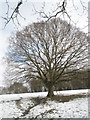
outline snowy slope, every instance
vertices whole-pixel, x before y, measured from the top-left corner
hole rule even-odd
[[[11,118],[15,117],[15,118],[19,117],[24,118],[88,118],[88,99],[87,97],[81,98],[77,98],[73,100],[71,100],[67,102],[52,101],[49,99],[44,103],[38,103],[40,102],[39,100],[37,104],[34,99],[41,98],[45,98],[47,94],[47,92],[41,92],[37,93],[28,93],[20,94],[4,95],[0,95],[0,118]],[[81,95],[88,94],[88,90],[72,90],[68,91],[62,91],[54,92],[55,95],[61,95],[65,96],[74,95]]]

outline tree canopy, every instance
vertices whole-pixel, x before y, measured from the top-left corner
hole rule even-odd
[[[9,61],[13,61],[14,71],[14,73],[16,68],[16,74],[14,74],[14,78],[20,79],[35,80],[33,79],[41,80],[47,88],[48,90],[48,96],[51,97],[53,96],[53,88],[55,84],[59,83],[64,81],[63,76],[64,76],[73,72],[72,71],[83,69],[87,64],[87,40],[87,36],[77,28],[69,24],[65,21],[64,21],[59,18],[54,18],[56,19],[52,19],[46,23],[46,22],[43,21],[29,25],[22,30],[21,31],[17,31],[16,34],[12,35],[9,40],[10,42],[9,46],[8,59]]]

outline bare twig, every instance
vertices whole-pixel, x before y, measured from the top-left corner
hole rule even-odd
[[[13,22],[16,27],[14,20],[15,18],[18,24],[19,26],[20,24],[18,20],[18,15],[24,19],[26,18],[22,17],[19,11],[20,6],[24,3],[22,3],[22,0],[20,0],[20,1],[17,5],[14,10],[10,16],[9,18],[9,12],[10,10],[9,5],[7,0],[6,1],[6,3],[8,7],[8,9],[6,13],[6,17],[1,17],[6,21],[5,24],[4,29],[10,21],[14,21]]]

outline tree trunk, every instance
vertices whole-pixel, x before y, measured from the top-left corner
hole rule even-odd
[[[53,90],[53,86],[49,86],[48,88],[48,92],[47,97],[52,98],[54,95]]]

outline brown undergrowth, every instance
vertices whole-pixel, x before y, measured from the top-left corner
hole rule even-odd
[[[42,98],[36,97],[38,98],[33,98],[34,101],[41,104],[42,103],[46,103],[47,100],[55,101],[60,102],[68,102],[75,99],[80,98],[84,98],[89,96],[87,94],[83,94],[79,95],[80,94],[76,95],[65,95],[67,96],[63,95],[55,95],[51,98],[44,97],[46,98]]]

